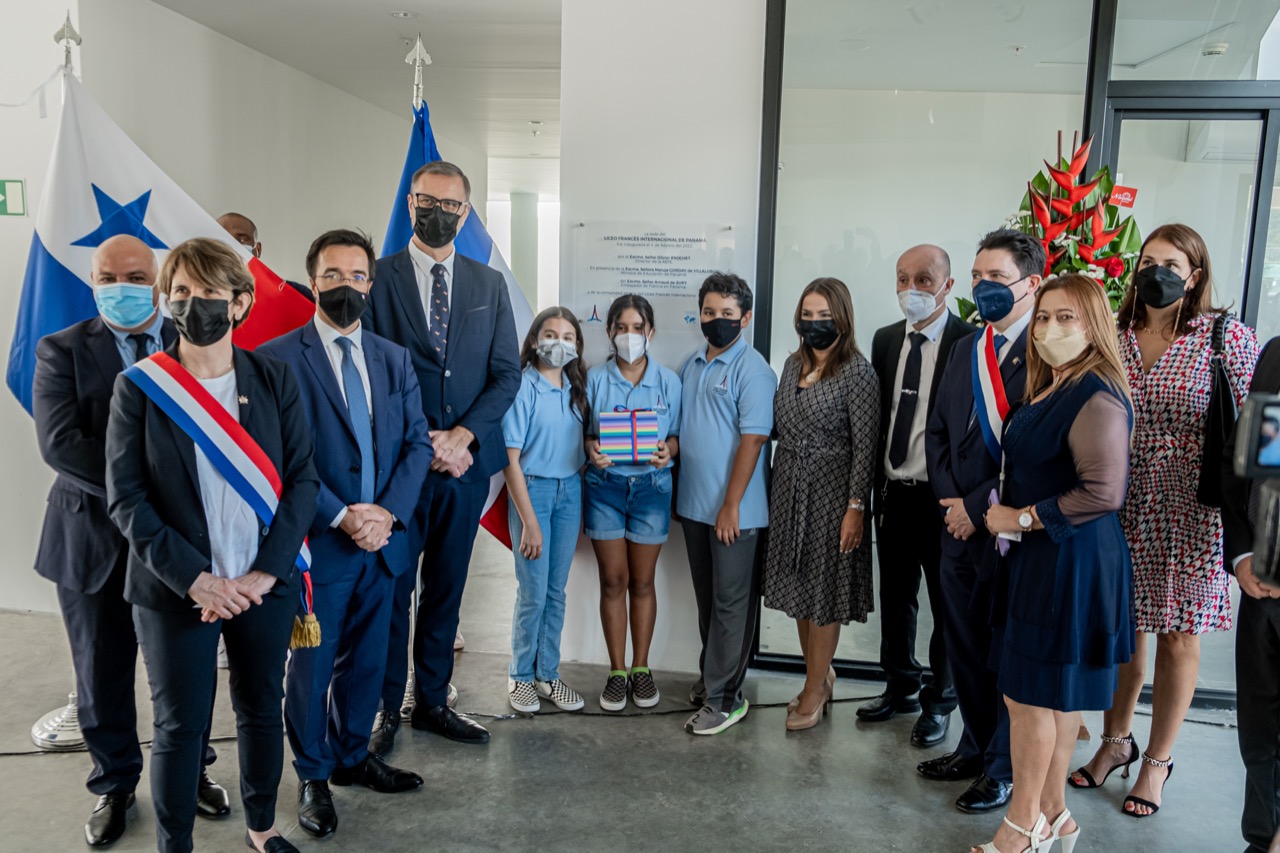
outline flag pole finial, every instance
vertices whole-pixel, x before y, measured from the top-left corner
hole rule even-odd
[[[431,58],[425,51],[421,37],[419,32],[414,46],[406,57],[405,62],[414,66],[414,78],[412,103],[415,110],[419,109],[423,102],[423,78],[422,71],[424,66],[432,63]]]
[[[61,44],[64,48],[64,67],[70,70],[72,66],[71,57],[71,44],[80,45],[82,41],[80,34],[75,30],[71,22],[69,10],[67,10],[65,21],[63,25],[53,36],[55,43]]]

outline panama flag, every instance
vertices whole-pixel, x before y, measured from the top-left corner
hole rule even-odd
[[[315,307],[239,244],[131,141],[69,70],[64,70],[61,115],[30,249],[7,370],[7,386],[30,413],[38,339],[97,314],[89,282],[92,255],[98,244],[120,233],[138,237],[156,252],[161,262],[167,249],[193,237],[213,237],[234,248],[245,260],[255,279],[255,303],[246,322],[235,332],[235,343],[248,349],[301,325],[312,317]]]
[[[410,142],[382,250],[383,257],[402,251],[413,235],[413,224],[409,215],[407,200],[413,173],[427,163],[443,159],[436,144],[429,120],[428,108],[424,100],[415,110]],[[528,329],[533,319],[533,312],[505,260],[473,210],[466,220],[455,241],[455,249],[462,255],[491,267],[502,274],[506,282],[518,337]],[[507,503],[503,476],[500,472],[492,478],[481,525],[510,549],[511,545],[507,516]]]

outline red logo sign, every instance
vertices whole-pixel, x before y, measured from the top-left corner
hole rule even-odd
[[[1135,201],[1137,192],[1136,188],[1116,185],[1110,194],[1109,203],[1119,207],[1132,208]]]

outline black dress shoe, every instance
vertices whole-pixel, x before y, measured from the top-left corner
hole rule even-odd
[[[856,716],[860,719],[867,722],[877,722],[886,721],[898,714],[915,713],[920,711],[921,707],[919,701],[915,696],[907,697],[895,697],[889,694],[885,693],[860,706],[856,711]]]
[[[396,735],[401,723],[401,718],[398,711],[388,712],[384,710],[378,712],[376,716],[368,747],[368,752],[381,758],[386,758],[393,749]]]
[[[124,833],[126,826],[126,812],[135,805],[135,794],[130,793],[108,793],[100,797],[85,826],[85,842],[91,847],[106,847],[116,842]]]
[[[956,800],[956,806],[960,811],[968,813],[985,813],[1006,805],[1011,797],[1012,784],[999,781],[984,774],[976,779],[969,788]]]
[[[950,715],[923,712],[917,720],[912,730],[911,741],[914,746],[924,748],[933,746],[945,739],[949,728]]]
[[[275,836],[267,840],[262,849],[262,853],[300,853],[297,848],[281,836]],[[258,850],[257,846],[253,843],[251,836],[246,832],[245,840],[247,845],[250,849]]]
[[[222,787],[210,779],[206,772],[202,771],[197,794],[197,815],[207,818],[216,819],[223,818],[229,815],[231,811],[228,792]]]
[[[336,831],[338,819],[328,784],[325,780],[304,780],[299,783],[299,796],[298,813],[299,825],[310,834],[318,838],[328,837]]]
[[[390,766],[374,755],[368,755],[364,761],[350,768],[337,768],[330,777],[331,784],[339,786],[362,785],[378,793],[399,793],[415,789],[423,785],[423,779],[418,774]]]
[[[415,709],[411,722],[412,728],[431,732],[457,742],[471,744],[488,744],[491,734],[483,727],[469,718],[444,705],[435,707]]]
[[[962,757],[956,752],[951,752],[939,757],[922,762],[917,765],[917,770],[920,775],[929,780],[950,782],[973,778],[982,775],[983,761],[982,756]]]

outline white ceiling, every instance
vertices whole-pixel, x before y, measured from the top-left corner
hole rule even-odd
[[[366,101],[397,114],[408,114],[414,73],[404,58],[419,32],[433,63],[424,70],[424,92],[435,126],[448,137],[498,158],[559,158],[561,0],[161,0],[155,2]],[[409,11],[418,17],[403,19],[390,16],[392,10]]]
[[[788,0],[784,85],[789,88],[933,91],[1083,93],[1092,0]],[[1250,79],[1258,43],[1280,9],[1280,0],[1120,0],[1115,51],[1116,77],[1134,79]],[[1231,46],[1221,58],[1200,57],[1204,44],[1227,41]]]

